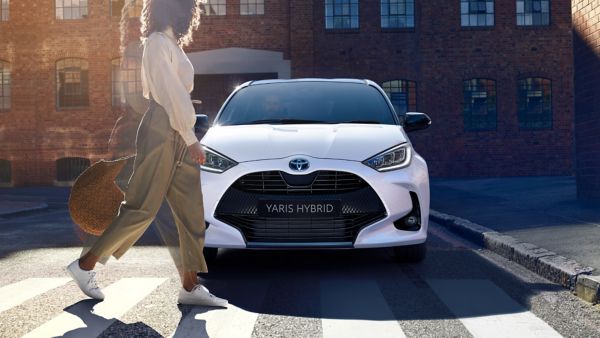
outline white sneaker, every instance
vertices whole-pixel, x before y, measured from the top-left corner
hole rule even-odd
[[[66,269],[67,271],[75,281],[81,290],[88,296],[95,299],[100,300],[104,300],[104,295],[98,286],[95,277],[96,272],[92,270],[89,271],[81,269],[79,266],[79,258],[68,265]]]
[[[217,297],[210,293],[208,289],[200,284],[198,284],[189,292],[182,287],[179,292],[178,303],[181,304],[195,305],[214,306],[226,307],[228,304],[228,300]]]

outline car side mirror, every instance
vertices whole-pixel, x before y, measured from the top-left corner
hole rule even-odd
[[[407,112],[404,118],[404,122],[403,126],[405,131],[408,132],[425,129],[431,125],[431,120],[427,114],[418,112]]]
[[[201,134],[199,135],[203,136],[209,128],[209,120],[207,115],[206,114],[202,114],[203,111],[202,102],[201,100],[192,100],[193,105],[194,105],[196,120],[194,127],[194,130],[196,134]]]

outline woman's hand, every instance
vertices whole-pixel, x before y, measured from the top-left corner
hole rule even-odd
[[[206,157],[205,152],[203,148],[200,144],[199,142],[195,142],[195,143],[187,147],[191,158],[193,162],[201,164],[201,165],[204,164]]]

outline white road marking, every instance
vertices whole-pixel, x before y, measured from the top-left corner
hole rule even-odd
[[[466,280],[428,280],[427,282],[438,296],[470,332],[475,337],[517,337],[524,338],[533,337],[542,338],[563,337],[546,323],[512,299],[493,283],[487,280]]]
[[[170,337],[175,338],[194,337],[227,338],[231,337],[242,338],[250,338],[259,314],[258,312],[252,312],[237,306],[230,302],[226,308],[215,308],[200,306],[195,306],[180,322],[176,330]],[[258,307],[262,304],[270,283],[265,280],[249,280],[244,282],[244,290],[248,291],[244,297],[245,303],[254,304]]]
[[[0,288],[0,313],[19,305],[26,301],[53,289],[65,284],[71,280],[70,278],[29,278]]]
[[[393,337],[397,338],[406,337],[389,307],[376,282],[371,280],[341,280],[322,280],[320,289],[322,326],[324,338],[337,337]]]
[[[103,289],[105,296],[105,300],[92,307],[95,301],[90,299],[83,302],[79,302],[69,308],[63,313],[55,317],[27,334],[23,337],[53,337],[58,336],[94,338],[100,334],[121,316],[143,299],[162,283],[168,279],[164,278],[124,278]]]

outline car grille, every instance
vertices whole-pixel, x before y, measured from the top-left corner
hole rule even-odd
[[[359,177],[351,173],[336,171],[317,171],[307,175],[292,175],[279,171],[265,171],[248,174],[242,177],[235,182],[233,186],[242,191],[263,194],[307,194],[311,195],[318,194],[332,194],[356,191],[369,185]]]
[[[290,175],[284,172],[274,171],[251,173],[238,179],[224,194],[216,209],[215,215],[217,219],[237,228],[242,232],[249,245],[253,243],[318,243],[353,243],[361,228],[386,217],[385,209],[375,191],[361,178],[351,173],[336,171],[317,171],[307,175]],[[341,200],[341,214],[337,216],[273,217],[260,216],[257,209],[258,199],[282,199],[289,201],[302,201]]]

